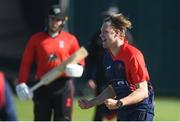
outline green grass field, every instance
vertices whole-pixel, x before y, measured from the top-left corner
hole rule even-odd
[[[176,121],[180,120],[180,99],[170,98],[156,98],[155,101],[155,119],[153,120],[160,121]],[[29,121],[33,120],[33,109],[32,102],[30,101],[23,102],[16,99],[18,98],[15,97],[16,102],[16,106],[17,110],[18,118],[20,121]],[[73,119],[75,121],[91,121],[93,116],[94,108],[87,110],[82,110],[78,107],[77,103],[77,99],[76,98],[74,102]]]

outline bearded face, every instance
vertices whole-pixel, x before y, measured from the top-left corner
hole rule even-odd
[[[55,33],[61,31],[63,26],[63,20],[61,19],[56,18],[52,17],[49,17],[49,24],[48,22],[49,26],[49,29],[48,27],[49,31],[52,31],[50,32]]]

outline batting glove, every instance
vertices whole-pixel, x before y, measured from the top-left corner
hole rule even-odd
[[[76,64],[68,64],[65,69],[65,72],[67,76],[72,77],[81,77],[83,73],[83,68],[84,70],[83,66]]]
[[[28,86],[24,83],[21,83],[16,86],[16,91],[19,99],[23,101],[27,100],[31,100],[33,97],[33,93],[29,90]]]

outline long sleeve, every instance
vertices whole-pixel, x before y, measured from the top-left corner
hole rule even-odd
[[[19,76],[19,82],[27,82],[29,77],[30,69],[31,71],[31,66],[33,62],[34,58],[35,47],[33,41],[32,37],[28,42],[28,44],[26,45],[24,53],[22,59],[20,67]]]

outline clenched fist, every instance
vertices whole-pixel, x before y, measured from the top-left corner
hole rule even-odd
[[[118,106],[117,105],[118,100],[113,99],[109,98],[110,99],[106,99],[104,102],[107,108],[108,106],[108,109],[113,110],[114,109],[118,109],[120,107]]]
[[[82,109],[88,109],[93,106],[91,104],[90,102],[89,100],[88,102],[88,100],[84,98],[80,98],[78,101],[79,107]]]

